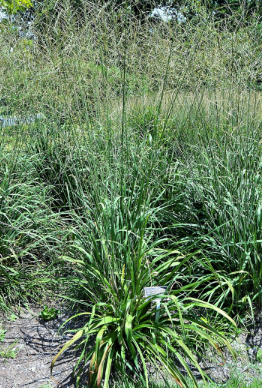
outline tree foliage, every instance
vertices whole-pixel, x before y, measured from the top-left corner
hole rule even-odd
[[[0,6],[2,6],[5,11],[9,14],[15,14],[20,11],[25,11],[34,6],[33,5],[31,1],[32,0],[0,0]]]
[[[163,7],[167,7],[173,15],[182,14],[186,17],[190,18],[204,12],[211,12],[218,19],[238,14],[243,18],[245,18],[254,13],[261,16],[262,14],[262,4],[261,0],[176,0],[113,0],[109,1],[103,0],[61,0],[57,1],[53,0],[34,1],[28,0],[0,0],[0,5],[10,14],[14,14],[20,11],[29,11],[45,22],[57,15],[64,6],[69,6],[78,14],[79,18],[83,17],[83,11],[88,14],[88,9],[93,3],[97,5],[100,1],[101,5],[111,11],[116,12],[121,9],[125,9],[130,12],[136,17],[142,19],[151,14],[155,8]]]

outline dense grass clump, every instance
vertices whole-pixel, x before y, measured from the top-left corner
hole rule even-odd
[[[0,44],[3,49],[0,61],[0,114],[4,117],[14,117],[16,126],[1,126],[0,163],[0,305],[6,309],[12,304],[59,293],[76,311],[76,317],[84,317],[83,325],[57,355],[75,343],[82,350],[75,370],[80,382],[82,371],[88,369],[89,383],[106,386],[122,377],[149,386],[148,365],[171,376],[179,386],[198,386],[191,370],[192,365],[204,376],[197,359],[209,345],[219,352],[226,346],[233,352],[225,334],[233,331],[234,319],[243,323],[249,316],[254,319],[259,315],[262,302],[261,225],[261,95],[258,87],[262,68],[260,55],[261,37],[258,20],[240,21],[237,25],[224,19],[219,26],[211,17],[197,22],[194,18],[185,23],[157,22],[147,18],[142,24],[125,12],[118,20],[99,5],[91,9],[80,27],[70,10],[64,7],[54,27],[46,25],[41,32],[35,31],[35,40],[27,39],[6,23],[1,28]],[[168,295],[160,296],[159,314],[155,314],[154,302],[144,299],[144,286],[166,286]]]
[[[53,246],[63,234],[60,229],[62,225],[60,220],[53,214],[50,205],[50,186],[46,185],[39,181],[33,167],[33,161],[21,152],[13,153],[3,151],[1,156],[0,217],[0,255],[1,259],[0,270],[1,281],[0,298],[1,307],[5,308],[12,302],[25,301],[43,291],[46,281],[41,278],[46,278],[50,272],[54,258]]]

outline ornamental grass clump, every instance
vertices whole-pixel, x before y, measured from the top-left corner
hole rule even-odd
[[[206,302],[190,297],[187,290],[191,285],[179,286],[173,282],[175,276],[192,256],[186,256],[175,250],[163,249],[164,244],[168,242],[167,238],[153,240],[154,231],[150,224],[149,220],[155,217],[160,208],[153,207],[153,202],[147,193],[148,189],[146,182],[141,181],[139,185],[132,185],[128,196],[118,196],[114,201],[104,200],[95,211],[94,221],[85,224],[78,216],[77,234],[71,249],[75,256],[62,258],[73,264],[75,271],[68,281],[72,283],[70,299],[82,304],[85,309],[69,319],[82,318],[83,326],[74,331],[74,336],[65,344],[52,361],[51,371],[60,356],[72,345],[81,350],[75,369],[78,380],[87,373],[89,385],[107,388],[112,378],[116,379],[125,376],[129,379],[140,380],[144,386],[149,387],[148,366],[153,367],[171,376],[180,387],[189,387],[183,372],[188,374],[197,388],[197,382],[190,369],[190,365],[195,367],[205,380],[205,376],[196,359],[194,349],[197,345],[209,342],[219,353],[222,346],[227,346],[233,354],[232,348],[224,336],[203,318],[205,311],[210,308],[233,323],[231,318],[220,309]],[[144,287],[157,285],[167,286],[167,295],[160,296],[160,317],[156,317],[154,297],[144,298]]]
[[[43,294],[47,282],[52,283],[52,279],[45,280],[52,272],[54,252],[60,243],[61,233],[61,222],[51,210],[47,199],[51,189],[50,186],[41,184],[37,178],[33,165],[32,158],[27,158],[18,150],[14,147],[11,160],[10,153],[4,152],[0,156],[0,309],[9,309],[10,303],[14,304],[18,301],[25,302],[34,297],[39,297],[39,293]]]

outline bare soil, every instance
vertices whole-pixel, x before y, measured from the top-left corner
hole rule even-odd
[[[236,358],[234,358],[228,349],[223,350],[223,358],[218,353],[211,349],[206,353],[204,358],[198,363],[201,367],[210,378],[215,382],[219,384],[224,383],[232,376],[239,376],[241,381],[242,381],[249,385],[254,381],[260,381],[262,387],[262,321],[261,318],[247,328],[242,330],[241,334],[236,337],[230,344],[235,352]]]
[[[53,377],[56,381],[51,378],[50,371],[50,365],[53,358],[57,353],[61,347],[72,335],[67,335],[59,332],[59,327],[67,320],[70,315],[68,312],[60,314],[57,319],[47,322],[43,321],[39,317],[40,308],[33,307],[29,311],[21,310],[18,318],[14,321],[9,321],[5,315],[0,316],[0,321],[6,332],[4,341],[0,345],[0,351],[7,348],[16,341],[15,349],[17,350],[17,354],[15,358],[4,358],[0,356],[0,388],[16,388],[20,387],[27,388],[45,388],[49,387],[70,388],[76,387],[72,378],[72,373],[75,361],[75,357],[74,352],[69,350],[65,352],[54,368],[53,373]]]
[[[75,382],[72,376],[73,368],[76,361],[76,357],[73,350],[66,351],[57,362],[54,368],[52,380],[50,373],[50,365],[53,358],[65,342],[71,338],[72,334],[66,334],[59,330],[60,326],[73,314],[61,308],[61,312],[57,319],[47,322],[44,321],[39,318],[41,308],[33,306],[28,310],[24,309],[20,310],[17,317],[14,321],[10,320],[10,316],[0,315],[0,334],[1,332],[1,323],[6,332],[4,342],[0,342],[0,352],[7,348],[16,341],[15,348],[17,351],[15,358],[4,358],[0,356],[0,388],[16,388],[20,387],[27,388],[71,388],[75,387]],[[214,382],[225,383],[232,374],[241,374],[241,377],[247,382],[251,382],[256,379],[262,379],[262,322],[255,324],[252,329],[244,331],[231,343],[237,355],[236,361],[226,350],[224,361],[221,357],[217,357],[213,352],[207,353],[205,359],[200,362],[201,366]],[[73,323],[69,323],[66,328],[72,327]]]

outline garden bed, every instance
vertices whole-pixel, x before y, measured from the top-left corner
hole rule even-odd
[[[59,332],[59,327],[67,320],[70,315],[68,311],[61,309],[59,316],[55,319],[47,322],[38,317],[42,308],[31,306],[29,310],[23,309],[18,313],[4,315],[0,316],[1,332],[6,331],[0,343],[0,352],[5,351],[0,358],[0,388],[47,388],[51,387],[68,388],[74,388],[75,384],[72,373],[76,360],[76,356],[73,349],[66,351],[54,366],[53,376],[56,382],[50,377],[50,365],[53,358],[64,343],[69,339],[71,335]],[[262,379],[262,326],[260,322],[250,330],[243,331],[232,343],[238,359],[233,360],[229,352],[225,352],[225,359],[217,358],[213,352],[207,353],[206,358],[200,362],[201,368],[217,383],[224,383],[233,375],[240,375],[243,382],[250,383],[257,379]]]

